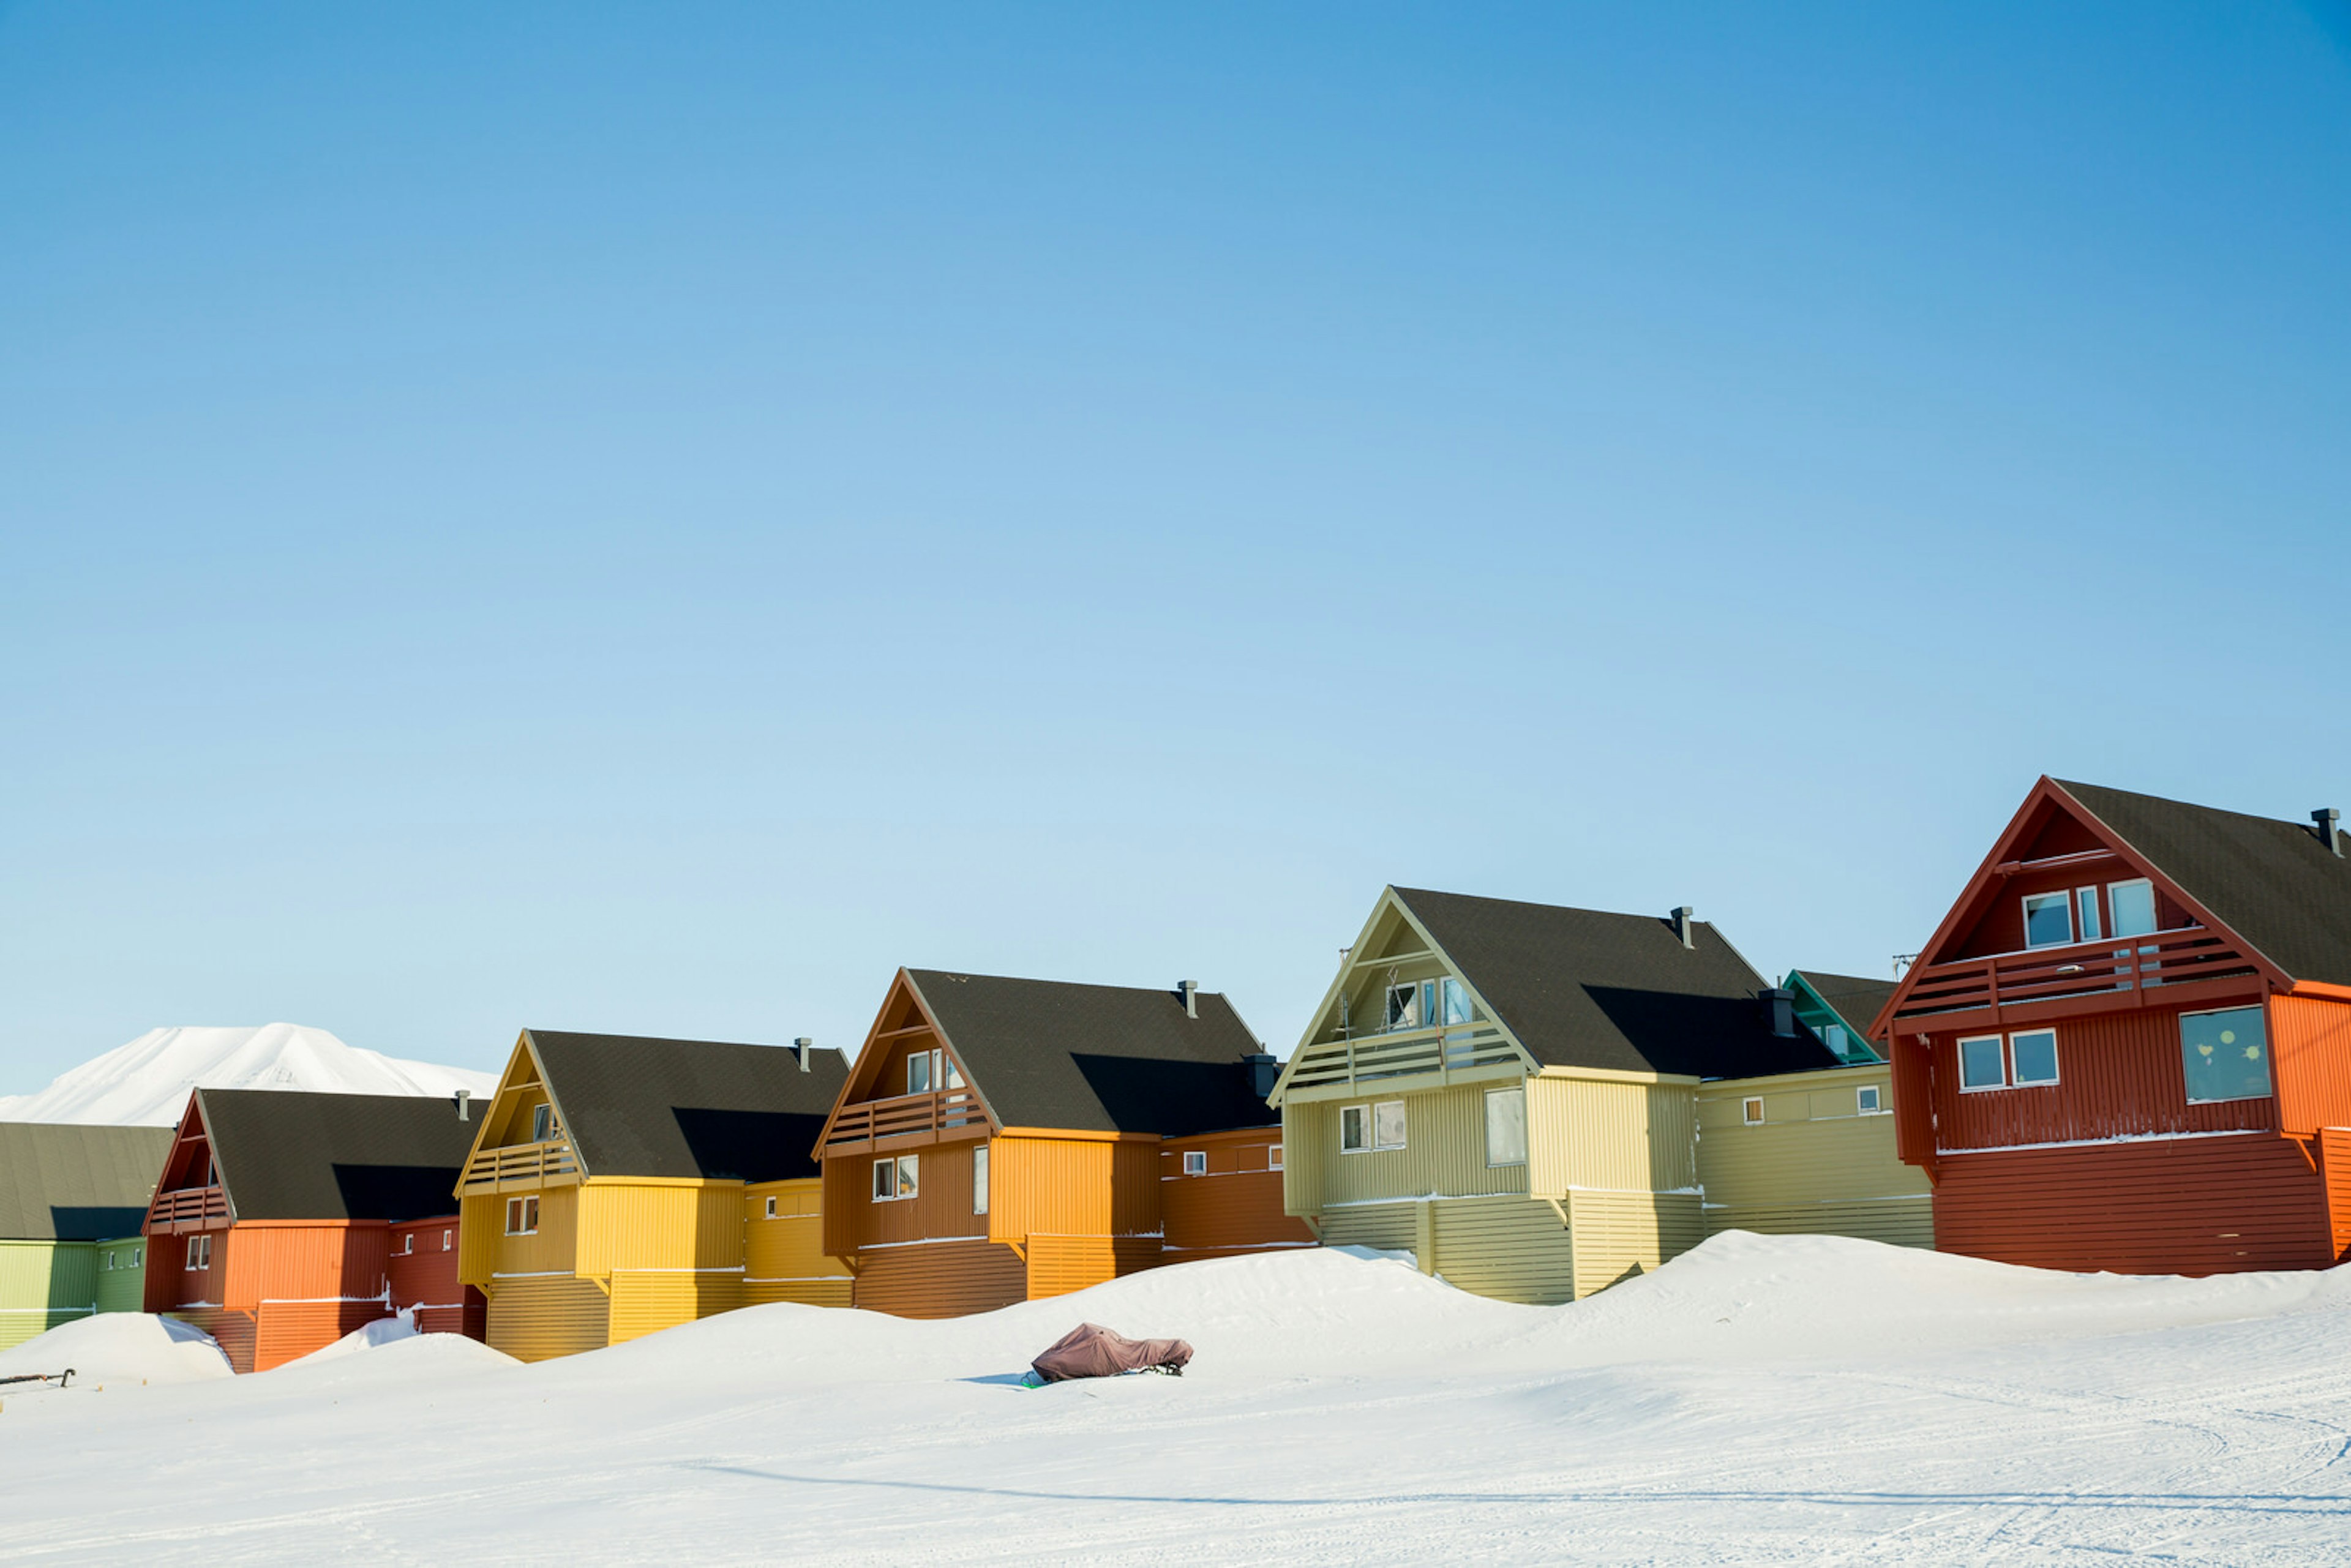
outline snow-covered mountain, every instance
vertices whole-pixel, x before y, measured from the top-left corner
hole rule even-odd
[[[253,1088],[383,1094],[448,1095],[462,1088],[485,1097],[496,1087],[494,1074],[395,1058],[347,1044],[327,1030],[283,1023],[254,1027],[162,1027],[66,1072],[39,1092],[0,1098],[0,1121],[161,1125],[176,1124],[193,1088]]]

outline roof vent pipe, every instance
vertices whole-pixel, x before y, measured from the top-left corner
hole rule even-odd
[[[469,1121],[469,1103],[472,1092],[468,1090],[461,1088],[455,1092],[455,1102],[458,1121],[465,1122]]]
[[[803,1072],[811,1071],[810,1054],[813,1040],[809,1037],[798,1037],[794,1042],[794,1049],[798,1059],[799,1070]]]
[[[1187,980],[1179,981],[1177,991],[1183,1002],[1186,1016],[1191,1019],[1198,1017],[1196,996],[1198,988],[1196,981]]]
[[[1776,1037],[1793,1037],[1796,1032],[1793,1007],[1794,992],[1785,988],[1765,989],[1761,995],[1769,1006],[1771,1032]]]
[[[1694,948],[1694,909],[1690,906],[1679,906],[1671,911],[1669,918],[1676,936],[1686,948]]]
[[[2344,852],[2335,826],[2341,813],[2336,809],[2329,808],[2312,812],[2311,817],[2321,841],[2330,852],[2339,858],[2343,857]]]

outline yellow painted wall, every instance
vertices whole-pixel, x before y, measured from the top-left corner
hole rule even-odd
[[[1697,1194],[1647,1194],[1577,1189],[1564,1199],[1573,1239],[1575,1294],[1580,1299],[1638,1273],[1646,1272],[1697,1245],[1705,1236],[1702,1201]]]
[[[820,1177],[752,1185],[744,1188],[745,1239],[744,1304],[792,1301],[813,1305],[849,1306],[853,1278],[844,1261],[822,1253],[821,1183]],[[766,1217],[767,1199],[776,1199],[777,1217]]]
[[[611,1280],[610,1343],[616,1344],[744,1305],[741,1276],[734,1272],[628,1270],[614,1272]]]
[[[460,1201],[459,1278],[465,1283],[486,1286],[499,1277],[577,1272],[580,1187],[568,1186],[549,1188],[536,1195],[540,1198],[538,1232],[531,1236],[508,1236],[504,1233],[507,1199],[517,1195],[472,1196]]]
[[[607,1342],[610,1307],[605,1293],[594,1281],[566,1278],[499,1281],[489,1291],[486,1342],[493,1348],[527,1362],[602,1348]]]
[[[1698,1187],[1695,1085],[1687,1082],[1645,1082],[1564,1075],[1553,1069],[1528,1082],[1528,1131],[1532,1194],[1560,1197],[1577,1188],[1621,1191],[1673,1191]]]
[[[576,1271],[590,1278],[624,1270],[740,1268],[744,1260],[743,1184],[732,1180],[672,1184],[591,1177],[579,1189],[580,1218]]]
[[[1574,1250],[1570,1230],[1548,1202],[1510,1196],[1427,1205],[1436,1272],[1460,1289],[1499,1300],[1532,1304],[1555,1304],[1573,1299],[1575,1290]]]
[[[1285,1206],[1291,1214],[1314,1215],[1329,1206],[1403,1197],[1521,1194],[1528,1190],[1526,1165],[1488,1166],[1483,1100],[1487,1090],[1508,1085],[1482,1084],[1441,1089],[1397,1096],[1366,1095],[1358,1100],[1286,1103],[1283,1108]],[[1370,1105],[1389,1098],[1403,1098],[1406,1110],[1405,1147],[1401,1150],[1340,1153],[1340,1110],[1346,1105]]]
[[[1893,1115],[1859,1113],[1856,1090],[1875,1085],[1883,1106],[1893,1104],[1889,1066],[1883,1064],[1706,1084],[1698,1094],[1699,1170],[1704,1188],[1708,1232],[1737,1228],[1780,1234],[1840,1234],[1921,1248],[1933,1246],[1931,1185],[1922,1171],[1896,1156]],[[1748,1126],[1742,1107],[1750,1096],[1764,1100],[1764,1123]]]

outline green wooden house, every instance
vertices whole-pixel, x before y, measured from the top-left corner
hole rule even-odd
[[[12,1347],[61,1324],[100,1312],[142,1310],[146,1244],[140,1228],[173,1136],[172,1128],[0,1123],[0,1349]]]
[[[1922,1171],[1901,1161],[1896,1148],[1890,1065],[1870,1044],[1867,1028],[1895,990],[1895,983],[1800,969],[1786,976],[1780,995],[1799,1025],[1821,1040],[1836,1064],[1811,1071],[1719,1080],[1702,1084],[1698,1092],[1698,1161],[1707,1232],[1738,1229],[1777,1234],[1837,1234],[1924,1249],[1934,1245],[1931,1185]]]
[[[1698,1095],[1707,1082],[1836,1069],[1838,1062],[1719,932],[1684,909],[1658,918],[1390,887],[1383,893],[1270,1098],[1282,1110],[1286,1209],[1311,1225],[1323,1242],[1411,1252],[1421,1268],[1467,1290],[1505,1300],[1549,1303],[1580,1298],[1685,1251],[1705,1237]]]

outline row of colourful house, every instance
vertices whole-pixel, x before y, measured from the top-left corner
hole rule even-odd
[[[83,1243],[139,1279],[138,1301],[207,1327],[241,1368],[267,1367],[403,1308],[528,1360],[591,1348],[747,1303],[787,1301],[938,1317],[1058,1294],[1165,1262],[1328,1243],[1396,1249],[1463,1288],[1517,1301],[1563,1302],[1654,1267],[1723,1228],[1842,1234],[2048,1266],[2189,1272],[2331,1265],[2351,1246],[2351,873],[2329,813],[2309,827],[2042,779],[1898,983],[1798,970],[1770,986],[1710,924],[1393,888],[1383,893],[1286,1066],[1264,1051],[1223,996],[902,969],[852,1068],[839,1051],[525,1030],[490,1103],[203,1090],[154,1160],[138,1234]],[[88,1133],[94,1150],[137,1129],[5,1129],[5,1139]],[[91,1307],[132,1299],[96,1269]]]

